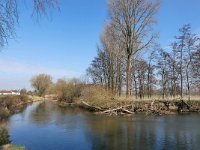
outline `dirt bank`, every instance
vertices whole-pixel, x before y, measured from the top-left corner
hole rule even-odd
[[[163,101],[156,100],[152,101],[127,101],[121,102],[115,101],[116,104],[115,105],[111,104],[105,104],[101,106],[102,105],[95,105],[85,101],[80,101],[78,104],[79,107],[99,114],[119,115],[121,115],[130,114],[128,115],[134,114],[139,112],[143,112],[147,114],[148,115],[164,115],[181,113],[188,112],[200,112],[200,101],[185,101],[181,100],[167,101]],[[106,106],[110,106],[111,107],[106,107]]]

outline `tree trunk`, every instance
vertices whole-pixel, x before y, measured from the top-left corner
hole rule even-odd
[[[131,83],[132,85],[131,80],[131,55],[128,55],[127,59],[127,63],[126,78],[126,95],[128,98],[131,94],[131,86],[132,88]]]
[[[188,100],[190,100],[190,89],[189,76],[188,67],[186,72],[187,84],[187,90],[188,96]]]
[[[135,93],[136,100],[138,97],[137,84],[135,72],[134,70],[134,76],[133,74],[134,79],[134,83]]]

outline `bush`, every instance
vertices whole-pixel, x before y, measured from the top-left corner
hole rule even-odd
[[[7,129],[5,128],[0,128],[0,146],[7,144],[11,143],[10,142],[10,138],[9,140],[10,137]]]
[[[24,106],[19,104],[23,104],[27,104],[26,103],[28,100],[29,99],[28,96],[19,95],[17,96],[11,96],[7,95],[9,96],[1,96],[0,99],[0,120],[4,120],[6,119],[12,114],[16,112],[19,112],[23,107]]]
[[[56,84],[55,87],[55,91],[59,101],[63,101],[71,103],[73,100],[81,96],[82,85],[80,81],[76,80],[73,80],[67,81],[63,79],[59,79]]]
[[[8,109],[0,108],[0,121],[7,119],[10,115],[10,111]]]

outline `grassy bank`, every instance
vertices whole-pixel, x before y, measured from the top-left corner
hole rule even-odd
[[[21,111],[22,110],[23,110],[25,104],[28,104],[26,103],[31,102],[31,99],[27,96],[13,96],[9,95],[11,96],[0,96],[0,121],[5,120],[11,115],[15,113],[17,113]]]
[[[3,146],[0,148],[0,150],[25,150],[25,148],[23,147],[21,147],[13,145],[8,144]]]
[[[0,98],[0,122],[6,122],[8,118],[12,115],[16,113],[18,113],[24,110],[28,104],[33,102],[38,101],[44,100],[44,98],[39,97],[35,96],[21,95],[7,95],[5,96],[1,95]],[[5,144],[9,144],[10,142],[9,132],[8,131],[5,124],[1,123],[0,128],[0,146],[4,145]],[[25,148],[21,147],[16,147],[12,145],[6,145],[2,147],[0,147],[0,149],[7,150],[21,150]]]
[[[196,97],[191,97],[191,100],[189,101],[185,99],[176,98],[176,99],[169,98],[164,100],[161,100],[158,96],[151,99],[148,99],[138,100],[133,97],[131,97],[127,98],[122,96],[118,97],[113,94],[109,91],[99,86],[90,86],[82,88],[81,93],[79,97],[74,97],[72,101],[72,103],[78,106],[87,110],[99,113],[112,114],[116,115],[125,114],[133,114],[139,112],[144,112],[147,114],[171,114],[185,112],[200,112],[200,98],[195,96]],[[60,105],[71,104],[71,99],[69,102],[66,97],[66,99],[62,100],[58,100],[58,101]]]
[[[95,101],[89,101],[87,100],[83,101],[83,100],[78,102],[78,105],[82,108],[95,112],[102,114],[117,115],[134,114],[139,112],[143,112],[149,115],[153,114],[154,115],[164,115],[181,113],[188,112],[200,112],[200,101],[196,101],[171,100],[172,101],[166,100],[154,100],[142,101],[118,100],[114,100],[105,101],[103,99],[101,102]]]
[[[20,95],[14,95],[2,96],[1,94],[0,99],[0,121],[5,120],[11,115],[17,113],[21,111],[30,103],[39,101],[43,101],[44,99],[44,98],[36,96]]]

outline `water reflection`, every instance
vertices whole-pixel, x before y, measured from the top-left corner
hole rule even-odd
[[[200,149],[200,132],[199,127],[200,119],[200,115],[185,115],[153,117],[149,117],[142,115],[136,115],[133,117],[126,118],[120,117],[112,117],[92,115],[77,108],[67,107],[61,107],[49,102],[38,104],[27,108],[23,115],[16,115],[11,118],[10,123],[10,132],[13,144],[24,145],[28,150],[35,149],[39,150],[46,149],[52,150],[57,149],[61,150],[68,149],[116,149],[161,149],[165,150],[170,149]]]

